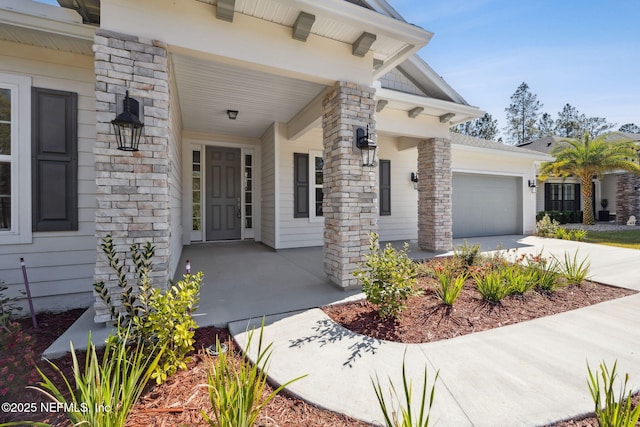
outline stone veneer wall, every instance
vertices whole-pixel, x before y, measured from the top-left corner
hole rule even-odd
[[[111,235],[121,256],[134,243],[143,244],[149,241],[156,247],[151,278],[154,286],[166,287],[169,279],[169,248],[170,234],[169,161],[168,157],[171,129],[169,102],[169,71],[166,45],[161,42],[98,29],[94,41],[96,88],[97,134],[95,152],[96,181],[97,187],[96,234],[99,244],[106,235]],[[118,151],[110,122],[116,115],[117,102],[121,102],[126,90],[141,103],[145,125],[139,152]],[[94,280],[105,282],[108,287],[117,287],[116,277],[98,244]],[[95,322],[105,322],[110,320],[109,311],[98,297],[95,304]]]
[[[340,81],[325,98],[323,104],[324,111],[323,118],[324,165],[323,186],[324,193],[323,210],[325,223],[324,240],[324,261],[325,271],[331,281],[341,287],[353,287],[359,284],[352,274],[357,267],[357,263],[364,260],[364,255],[368,253],[369,233],[377,230],[378,206],[378,167],[363,167],[361,155],[355,145],[355,128],[368,126],[371,134],[375,133],[374,117],[375,113],[374,89]]]
[[[640,176],[629,173],[625,173],[617,176],[616,201],[616,223],[621,224],[626,224],[631,215],[635,215],[638,224],[640,224]],[[639,191],[635,189],[639,187]]]
[[[418,243],[421,249],[433,251],[447,251],[452,249],[452,183],[451,160],[451,142],[447,139],[430,139],[421,141],[418,145]]]

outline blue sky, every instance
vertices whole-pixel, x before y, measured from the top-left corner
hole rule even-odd
[[[510,102],[510,97],[522,82],[526,82],[543,106],[541,111],[550,113],[554,119],[567,102],[586,115],[603,117],[619,126],[631,122],[640,126],[640,0],[387,0],[409,22],[435,33],[431,42],[418,53],[451,85],[471,104],[489,112],[499,123],[500,131],[506,124],[504,110]],[[56,0],[39,0],[46,3],[57,4]]]
[[[418,53],[455,89],[470,103],[486,111],[499,121],[500,131],[506,124],[504,109],[509,105],[511,96],[522,82],[526,82],[543,106],[541,111],[550,113],[554,119],[565,104],[570,104],[586,115],[604,117],[618,126],[631,122],[640,126],[640,0],[389,0],[390,4],[409,22],[435,33],[431,42]]]

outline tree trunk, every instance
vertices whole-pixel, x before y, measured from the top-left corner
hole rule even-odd
[[[592,186],[591,175],[587,177],[582,177],[581,181],[582,187],[581,191],[583,199],[583,225],[591,225],[595,224],[594,211],[593,207],[592,192]]]

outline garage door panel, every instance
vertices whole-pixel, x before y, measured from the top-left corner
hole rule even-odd
[[[453,195],[452,199],[453,221],[453,238],[459,238],[522,233],[522,178],[518,177],[491,175],[453,173]]]

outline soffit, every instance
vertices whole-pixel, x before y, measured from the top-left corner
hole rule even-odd
[[[377,37],[372,47],[375,58],[385,61],[403,53],[405,50],[424,45],[429,41],[431,34],[417,27],[410,26],[405,22],[397,20],[397,24],[407,30],[404,26],[418,30],[413,44],[408,42],[386,31],[377,31],[369,28],[363,23],[357,23],[357,17],[371,17],[376,16],[379,20],[383,15],[377,12],[350,2],[344,2],[344,11],[340,14],[336,13],[329,15],[319,1],[317,5],[301,6],[296,1],[278,0],[235,0],[235,12],[261,19],[285,26],[292,27],[300,12],[304,11],[315,15],[316,19],[311,30],[312,34],[348,44],[352,44],[364,31],[373,32]],[[213,5],[217,5],[217,0],[197,0],[201,2]],[[384,16],[385,18],[390,20],[394,18]]]
[[[172,60],[178,91],[184,129],[188,131],[253,138],[259,138],[274,122],[287,123],[321,92],[325,89],[324,85],[252,70],[208,60],[172,53]],[[239,114],[236,120],[230,120],[227,116],[226,110],[238,110]]]
[[[68,52],[90,56],[93,56],[92,46],[93,40],[85,40],[61,35],[44,31],[23,28],[11,25],[0,24],[0,40],[41,47],[66,52]]]

